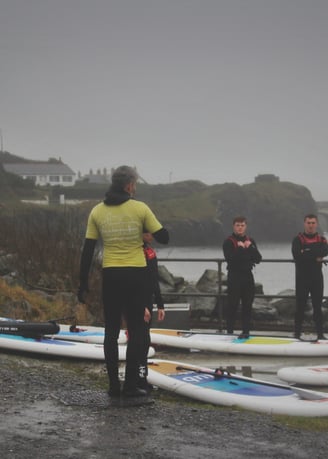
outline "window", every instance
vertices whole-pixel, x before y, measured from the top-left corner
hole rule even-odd
[[[60,177],[57,175],[52,175],[50,176],[49,177],[49,181],[52,182],[60,182]]]

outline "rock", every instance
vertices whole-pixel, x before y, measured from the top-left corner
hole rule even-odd
[[[274,322],[278,320],[278,316],[277,309],[270,304],[264,299],[259,299],[255,298],[253,305],[252,312],[252,318],[253,320],[257,320],[263,322]]]
[[[291,289],[287,289],[278,293],[278,295],[286,295],[291,296],[291,298],[277,298],[273,299],[270,301],[270,305],[277,310],[277,313],[279,318],[290,319],[294,319],[295,311],[295,298],[293,298],[294,294],[295,296],[295,291]]]
[[[15,257],[11,254],[6,254],[2,252],[0,254],[0,275],[3,276],[11,273],[11,271],[14,271],[15,259]]]
[[[217,293],[218,289],[218,270],[206,269],[201,277],[196,284],[196,288],[201,292],[204,292]]]
[[[158,266],[159,280],[160,282],[163,287],[166,285],[171,287],[175,289],[176,283],[174,276],[169,272],[165,266],[161,265]]]
[[[191,318],[199,319],[202,317],[212,317],[214,313],[217,301],[216,297],[200,297],[194,296],[194,294],[201,293],[194,285],[190,284],[185,287],[184,293],[189,294],[190,292],[190,296],[184,297],[185,301],[190,304]]]
[[[14,300],[6,299],[8,300],[1,304],[1,315],[5,317],[16,319],[19,319],[23,317],[28,317],[32,312],[33,308],[31,304],[27,301],[24,299],[18,300]],[[18,311],[19,312],[19,316],[17,316]]]

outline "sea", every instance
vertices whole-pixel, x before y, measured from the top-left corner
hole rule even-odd
[[[291,247],[291,243],[283,243],[270,242],[262,244],[258,243],[258,248],[262,255],[263,261],[253,269],[255,281],[263,285],[264,294],[269,295],[276,295],[288,289],[295,290],[295,267],[292,261]],[[187,247],[157,246],[156,250],[160,265],[164,265],[173,276],[182,276],[186,281],[193,282],[197,282],[200,278],[206,269],[219,269],[215,259],[224,259],[221,246],[205,247]],[[328,266],[323,265],[323,270],[325,285],[324,295],[328,296]],[[222,272],[226,274],[226,264],[222,263]],[[173,261],[177,258],[182,258],[187,261]],[[200,261],[203,259],[214,259],[213,261]],[[188,261],[188,259],[199,259],[199,261]],[[278,260],[276,261],[264,261],[266,260]]]

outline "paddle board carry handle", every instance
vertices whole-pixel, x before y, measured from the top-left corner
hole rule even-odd
[[[222,368],[218,368],[214,370],[205,369],[189,367],[187,366],[178,365],[177,367],[176,365],[176,369],[179,370],[193,371],[197,373],[208,374],[217,377],[230,376],[230,373],[226,370]]]
[[[77,333],[86,331],[88,329],[86,329],[79,327],[75,324],[74,326],[74,324],[69,327],[69,331],[72,333]]]

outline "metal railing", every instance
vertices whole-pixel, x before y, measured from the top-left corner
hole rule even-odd
[[[218,277],[218,291],[215,293],[198,293],[162,292],[167,297],[212,297],[216,298],[216,308],[220,328],[222,328],[223,316],[223,305],[221,300],[227,296],[227,293],[223,292],[223,278],[222,265],[226,264],[226,260],[222,258],[163,258],[159,257],[157,262],[165,264],[168,262],[193,262],[191,263],[204,262],[214,263],[217,265]],[[295,299],[295,295],[271,294],[259,294],[255,294],[255,298],[270,299]],[[290,263],[294,264],[294,259],[262,259],[260,263]],[[323,295],[323,300],[327,300],[328,296]]]

